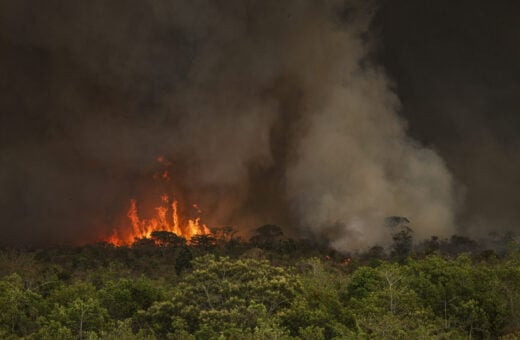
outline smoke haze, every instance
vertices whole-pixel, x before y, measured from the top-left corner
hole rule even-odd
[[[518,231],[520,216],[518,189],[520,182],[520,159],[518,152],[520,145],[519,92],[520,86],[520,24],[518,17],[520,2],[511,0],[497,2],[464,0],[455,2],[446,0],[434,1],[414,1],[399,0],[385,2],[378,12],[374,22],[374,34],[378,36],[381,43],[377,52],[377,58],[397,84],[396,90],[403,104],[402,114],[409,123],[411,136],[427,145],[433,145],[445,161],[464,193],[464,204],[461,208],[457,223],[459,230],[473,236],[486,234],[491,231]]]
[[[246,232],[264,223],[276,223],[288,228],[289,233],[333,240],[332,245],[341,251],[362,248],[389,238],[383,223],[385,216],[396,215],[409,217],[417,237],[446,236],[454,232],[458,203],[457,184],[437,151],[410,137],[406,118],[413,113],[402,108],[396,88],[375,56],[380,40],[374,33],[382,9],[365,1],[138,1],[39,2],[27,1],[0,1],[0,64],[4,73],[0,81],[1,137],[0,174],[3,244],[35,243],[40,244],[96,241],[124,223],[130,197],[144,201],[163,192],[175,191],[189,202],[197,202],[205,211],[204,217],[210,226],[232,225]],[[154,183],[151,178],[161,168],[155,159],[161,154],[171,163],[171,182]]]

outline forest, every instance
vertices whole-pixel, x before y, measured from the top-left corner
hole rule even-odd
[[[130,246],[117,247],[107,243],[78,246],[55,246],[38,249],[2,248],[0,254],[0,338],[5,339],[359,339],[516,339],[520,336],[520,246],[515,234],[491,234],[483,241],[457,235],[443,239],[434,236],[427,240],[414,240],[412,228],[404,227],[393,232],[391,245],[375,246],[365,251],[349,254],[340,253],[319,242],[285,237],[282,228],[276,225],[263,225],[248,241],[237,237],[232,228],[215,229],[211,234],[194,236],[189,242],[173,233],[162,231],[154,232],[151,237],[137,240]]]

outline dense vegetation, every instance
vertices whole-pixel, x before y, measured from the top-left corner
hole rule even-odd
[[[168,232],[155,232],[151,239],[138,240],[132,247],[114,247],[106,243],[77,247],[56,247],[37,250],[3,249],[0,254],[0,338],[5,339],[282,339],[415,338],[515,338],[520,328],[520,251],[513,235],[497,236],[486,244],[456,235],[447,240],[431,239],[412,246],[412,229],[403,228],[393,234],[393,244],[387,249],[376,246],[364,253],[344,255],[308,241],[285,239],[277,226],[262,226],[248,243],[235,238],[231,229],[219,229],[212,235],[195,237],[190,243]]]

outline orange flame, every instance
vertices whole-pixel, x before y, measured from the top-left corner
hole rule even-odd
[[[192,204],[191,217],[197,216],[193,218],[184,218],[184,216],[179,216],[179,202],[175,199],[170,203],[170,197],[166,194],[160,195],[160,204],[154,208],[155,213],[151,219],[143,219],[139,217],[137,203],[135,199],[130,199],[130,207],[127,213],[131,226],[124,228],[122,227],[114,230],[112,235],[105,240],[117,246],[132,244],[136,239],[149,238],[154,231],[166,231],[174,233],[178,236],[184,237],[188,241],[195,235],[206,235],[210,233],[209,228],[201,222],[200,216],[203,212],[197,204]],[[162,170],[154,172],[152,178],[156,181],[163,183],[170,180],[172,165],[164,156],[160,155],[156,159],[159,164],[161,164]]]
[[[181,223],[182,219],[179,218],[178,207],[178,201],[174,199],[171,205],[169,205],[169,196],[165,194],[161,196],[162,205],[155,208],[156,216],[149,219],[141,219],[138,214],[137,202],[134,198],[130,202],[130,207],[127,214],[131,224],[131,228],[127,228],[122,230],[114,230],[113,234],[108,238],[107,242],[111,243],[117,246],[128,245],[132,244],[136,239],[143,238],[149,238],[154,231],[168,231],[185,238],[189,241],[194,235],[206,235],[210,233],[209,228],[200,221],[200,216],[193,219],[186,219],[185,223]],[[201,211],[195,203],[194,206],[199,214]]]

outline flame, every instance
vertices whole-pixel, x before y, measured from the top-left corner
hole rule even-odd
[[[184,211],[178,207],[188,207],[185,205],[180,205],[176,199],[170,201],[170,197],[167,193],[160,196],[160,203],[151,211],[155,213],[148,219],[144,219],[139,216],[138,209],[138,205],[135,199],[130,199],[130,206],[127,215],[131,226],[122,227],[115,229],[112,234],[106,241],[117,246],[128,245],[132,244],[136,239],[149,238],[154,231],[168,231],[184,238],[189,241],[194,235],[208,235],[210,231],[206,224],[201,223],[201,219],[202,209],[195,203],[192,204],[188,215],[193,218],[187,218],[179,214]],[[156,182],[163,184],[170,181],[170,177],[172,170],[172,163],[165,156],[161,155],[155,159],[162,169],[154,172],[152,178]]]
[[[194,235],[208,235],[210,231],[206,224],[201,223],[201,217],[196,217],[192,219],[181,219],[179,216],[178,201],[176,200],[169,204],[170,198],[166,193],[161,196],[161,205],[155,207],[155,216],[149,219],[141,219],[138,214],[137,203],[135,199],[130,199],[130,207],[126,216],[130,219],[131,228],[121,228],[114,231],[107,241],[117,246],[128,245],[132,244],[136,239],[143,238],[150,238],[153,231],[168,231],[185,238],[189,241]],[[193,206],[199,214],[203,211],[194,203]]]

